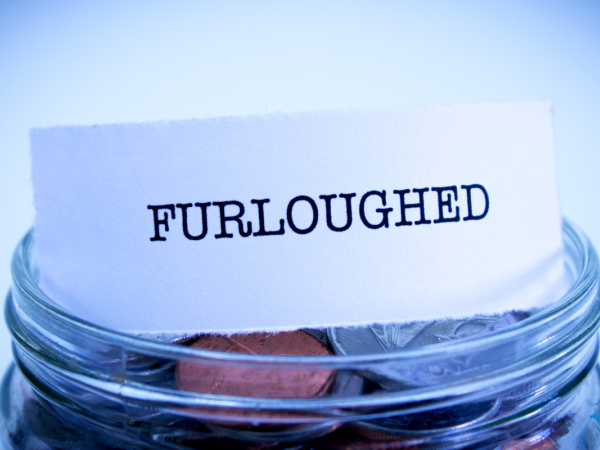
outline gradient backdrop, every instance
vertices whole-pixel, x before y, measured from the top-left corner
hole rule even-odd
[[[492,101],[547,100],[554,101],[559,193],[563,214],[578,223],[600,248],[600,2],[596,1],[362,1],[267,2],[133,1],[0,1],[0,292],[5,293],[10,284],[9,263],[12,251],[33,220],[28,134],[29,127],[269,113],[370,106],[404,106]],[[11,360],[9,336],[2,321],[0,328],[0,371]]]

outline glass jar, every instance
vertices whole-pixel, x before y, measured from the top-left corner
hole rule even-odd
[[[12,263],[13,285],[6,301],[5,315],[13,340],[14,363],[4,376],[1,393],[1,437],[6,448],[25,449],[186,449],[190,448],[263,449],[585,449],[600,448],[600,373],[597,366],[600,301],[598,294],[598,257],[585,236],[567,221],[563,227],[567,265],[572,278],[572,288],[559,301],[518,323],[490,334],[388,353],[351,356],[300,357],[252,355],[204,350],[150,340],[102,328],[68,315],[38,288],[34,241],[30,231],[17,247]],[[320,396],[309,398],[259,398],[181,391],[173,379],[178,361],[254,375],[251,380],[330,373],[333,380],[329,389]],[[376,377],[419,378],[419,383],[393,383],[383,388]]]

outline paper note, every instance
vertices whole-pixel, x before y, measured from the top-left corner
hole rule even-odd
[[[78,317],[113,329],[135,332],[169,331],[185,333],[272,330],[423,320],[526,309],[556,300],[564,291],[565,274],[555,176],[551,104],[537,102],[333,111],[147,123],[33,129],[31,135],[36,210],[35,233],[42,287],[51,299]]]

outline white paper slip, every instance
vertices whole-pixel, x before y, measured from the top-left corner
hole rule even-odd
[[[33,129],[31,135],[36,211],[35,231],[42,289],[56,302],[76,316],[112,329],[135,332],[163,331],[189,333],[295,329],[301,327],[341,326],[467,316],[540,306],[559,298],[564,291],[565,274],[554,160],[551,104],[529,101],[521,103],[333,111],[149,123]]]

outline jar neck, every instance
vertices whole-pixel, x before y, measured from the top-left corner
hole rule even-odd
[[[167,427],[166,433],[183,433],[189,421],[199,420],[223,434],[232,433],[235,427],[258,423],[264,426],[304,427],[317,433],[349,422],[375,434],[391,432],[414,439],[462,438],[465,434],[488,438],[501,429],[509,436],[532,430],[577,412],[578,396],[585,388],[598,356],[596,333],[600,318],[600,300],[598,296],[598,263],[596,253],[581,233],[566,223],[563,232],[567,262],[574,275],[574,286],[560,301],[518,324],[487,336],[379,355],[364,355],[352,357],[265,357],[204,351],[153,342],[99,328],[73,317],[56,307],[37,286],[34,247],[31,235],[26,236],[15,253],[12,266],[14,283],[6,303],[5,315],[14,343],[15,363],[35,392],[57,411],[106,430],[114,428],[137,434],[141,428],[128,430],[131,423],[144,424],[147,431]],[[235,368],[267,374],[271,371],[335,371],[336,383],[330,392],[319,398],[289,399],[236,397],[179,391],[170,374],[181,360],[214,367]],[[376,387],[377,376],[395,381],[384,389]],[[439,417],[461,417],[457,420],[439,421]],[[360,389],[348,388],[360,379]]]

